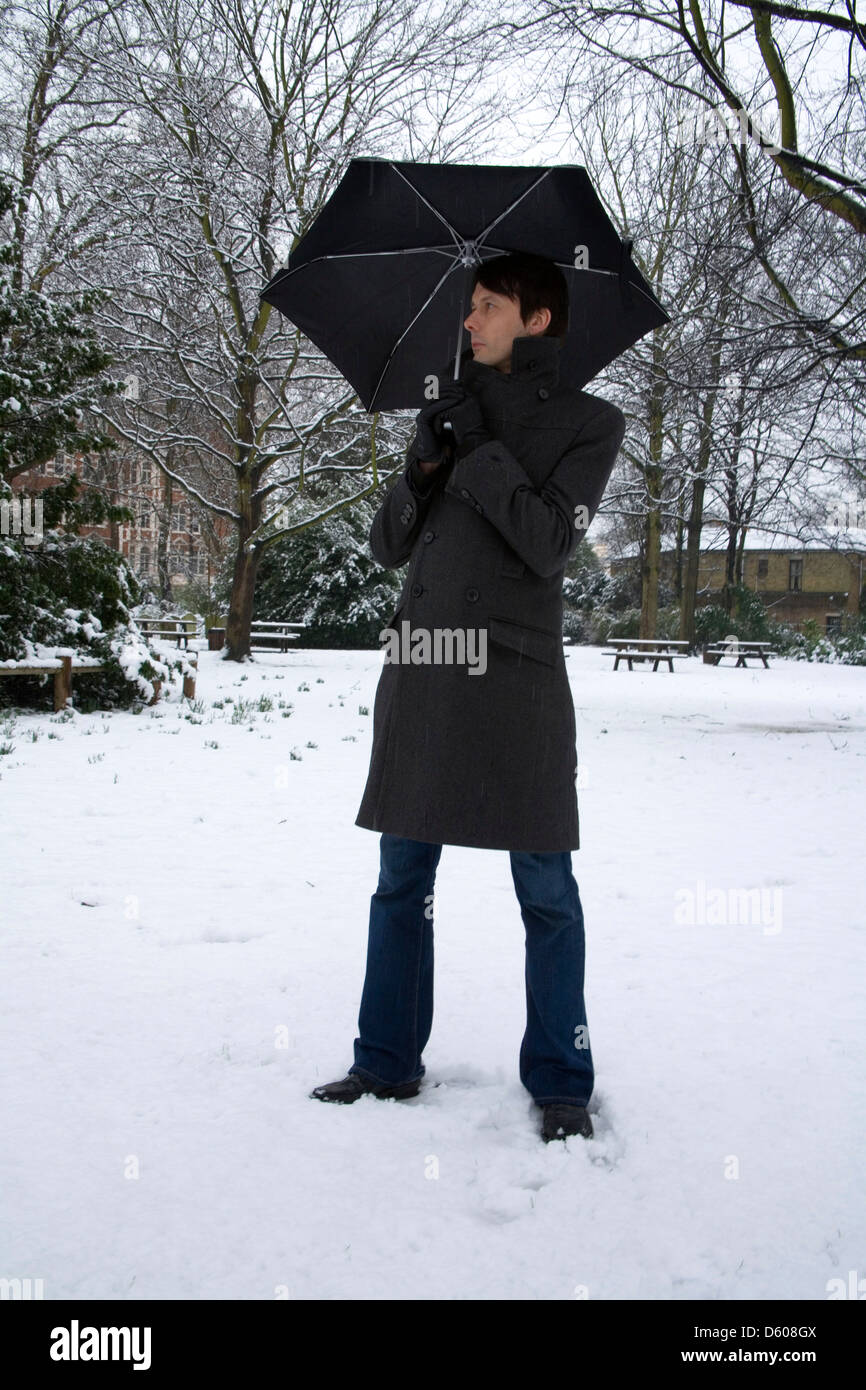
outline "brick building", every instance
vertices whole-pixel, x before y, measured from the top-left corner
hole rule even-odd
[[[83,484],[97,486],[112,503],[129,507],[136,519],[131,523],[81,527],[81,535],[98,535],[126,557],[134,571],[158,590],[161,555],[172,589],[194,580],[210,584],[215,577],[224,543],[231,529],[225,519],[199,507],[150,460],[131,456],[129,449],[121,447],[109,461],[97,455],[93,461],[61,451],[37,469],[12,479],[13,493],[25,494],[35,500],[43,489],[49,488],[75,471]]]
[[[772,618],[800,630],[807,619],[814,619],[825,632],[842,627],[844,615],[856,616],[860,610],[860,597],[866,582],[866,528],[850,528],[846,530],[825,529],[795,536],[754,530],[748,533],[743,549],[742,582],[760,596]],[[704,526],[699,560],[697,606],[718,602],[725,581],[727,530]],[[606,560],[611,576],[625,572],[636,563],[637,546],[621,547]],[[668,543],[662,546],[662,579],[673,585],[677,558],[676,547]]]

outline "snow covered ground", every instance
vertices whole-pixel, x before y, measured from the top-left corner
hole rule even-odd
[[[770,670],[715,668],[688,659],[674,672],[614,671],[599,649],[567,648],[577,716],[581,849],[572,855],[587,925],[587,1005],[596,1070],[595,1139],[542,1144],[537,1110],[517,1078],[517,1055],[524,1024],[523,931],[506,853],[445,846],[437,879],[435,1016],[422,1093],[411,1101],[328,1106],[307,1098],[312,1086],[342,1076],[352,1062],[379,837],[354,825],[368,766],[378,652],[266,654],[242,668],[202,651],[195,710],[178,696],[141,713],[25,715],[1,722],[0,825],[2,832],[2,1219],[0,1276],[43,1279],[45,1299],[827,1299],[829,1281],[863,1270],[866,1205],[862,1200],[864,944],[863,793],[866,751],[866,670],[774,660]]]

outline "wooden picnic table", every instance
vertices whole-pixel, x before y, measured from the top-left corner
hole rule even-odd
[[[613,647],[655,648],[665,650],[669,649],[686,648],[690,645],[688,641],[681,639],[638,639],[627,637],[608,637],[607,641]]]
[[[195,619],[171,616],[157,617],[143,617],[134,618],[143,634],[147,637],[155,637],[167,640],[175,640],[178,647],[183,643],[184,647],[188,649],[190,638],[197,637],[197,625]]]
[[[614,656],[614,670],[617,670],[621,661],[627,661],[629,670],[633,670],[633,662],[653,661],[653,671],[658,671],[660,662],[667,661],[669,670],[673,673],[673,657],[687,655],[690,645],[688,641],[680,639],[657,639],[607,638],[611,649],[604,651],[603,655]]]
[[[747,659],[761,660],[765,669],[769,669],[768,657],[773,644],[765,641],[751,641],[733,637],[721,643],[705,645],[703,649],[703,659],[705,663],[717,666],[724,657],[736,657],[735,667],[747,667]]]
[[[250,631],[250,645],[265,649],[273,649],[265,644],[276,642],[281,652],[288,651],[291,640],[297,640],[300,631],[306,628],[308,624],[285,621],[256,621],[251,622]]]

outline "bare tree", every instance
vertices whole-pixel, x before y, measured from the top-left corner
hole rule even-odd
[[[411,129],[413,153],[449,153],[479,145],[495,114],[488,102],[482,120],[467,121],[483,55],[468,43],[457,18],[432,10],[420,12],[406,0],[307,0],[289,9],[272,0],[209,0],[203,7],[184,0],[142,0],[115,13],[116,42],[101,72],[106,86],[123,94],[129,122],[124,141],[115,144],[110,179],[112,208],[125,214],[123,241],[88,257],[93,283],[114,283],[114,299],[105,314],[106,333],[141,375],[140,399],[112,407],[112,425],[157,461],[176,486],[232,523],[238,537],[226,642],[229,659],[247,657],[256,570],[263,547],[316,520],[298,507],[306,478],[319,469],[339,467],[363,430],[372,467],[346,463],[356,479],[354,490],[336,501],[341,509],[380,486],[380,468],[402,460],[406,428],[401,420],[369,420],[346,381],[259,294],[329,196],[352,155],[381,153]],[[235,480],[230,504],[214,495],[227,475]],[[456,105],[460,114],[452,132],[448,116]]]
[[[590,76],[569,71],[562,105],[554,107],[551,119],[568,124],[567,157],[584,163],[622,235],[634,238],[634,258],[671,315],[671,322],[648,335],[607,369],[597,388],[614,396],[629,419],[622,460],[601,509],[638,542],[641,574],[641,636],[656,636],[664,537],[675,536],[675,591],[680,603],[681,637],[693,643],[701,537],[707,506],[712,518],[734,527],[727,599],[737,576],[736,554],[748,525],[778,525],[783,508],[800,507],[808,470],[827,462],[820,432],[839,406],[833,378],[845,369],[838,362],[817,373],[813,353],[804,351],[804,333],[781,314],[777,294],[767,286],[741,218],[740,189],[728,176],[726,149],[715,144],[700,160],[681,139],[683,96],[634,71],[623,80],[621,67],[599,63]],[[795,195],[789,191],[764,214],[772,236],[786,229]],[[793,264],[791,278],[805,272]]]
[[[864,137],[864,28],[848,0],[818,8],[744,0],[625,0],[621,3],[543,1],[531,16],[521,6],[508,13],[498,4],[489,29],[559,55],[566,88],[602,68],[611,82],[626,70],[649,77],[679,110],[683,145],[722,141],[731,162],[739,196],[739,213],[754,256],[785,311],[786,326],[813,340],[814,366],[829,371],[829,358],[850,368],[836,388],[862,392],[862,371],[851,370],[866,358],[866,261],[861,240],[866,229],[866,141]],[[830,226],[860,243],[829,265],[824,250]],[[780,183],[793,195],[785,225],[771,232]],[[791,245],[796,243],[801,274],[792,274]]]

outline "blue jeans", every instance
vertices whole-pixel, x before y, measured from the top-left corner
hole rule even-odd
[[[421,1057],[430,1035],[433,1016],[433,888],[442,845],[385,834],[381,836],[379,882],[371,901],[366,970],[351,1072],[390,1086],[420,1079],[426,1073]],[[525,977],[527,1021],[519,1057],[519,1078],[538,1104],[557,1102],[586,1105],[593,1090],[594,1074],[583,995],[585,952],[583,911],[569,853],[510,852],[511,871],[525,929],[526,947]]]

